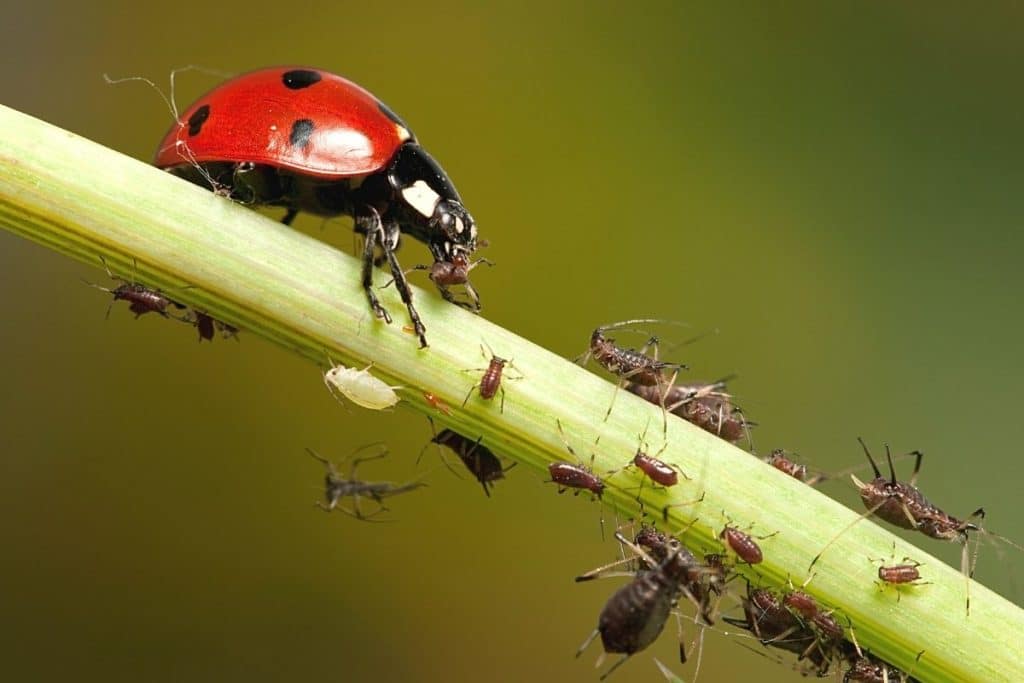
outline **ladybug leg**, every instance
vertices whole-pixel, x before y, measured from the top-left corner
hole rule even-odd
[[[400,234],[399,224],[395,222],[389,222],[383,229],[384,236],[381,245],[390,266],[396,287],[404,304],[405,304],[422,348],[429,346],[425,337],[425,328],[412,302],[412,293],[409,287],[405,274],[400,265],[395,254]]]
[[[298,213],[298,209],[293,208],[289,207],[286,213],[282,219],[281,218],[281,223],[285,225],[290,226],[296,217]]]
[[[366,238],[363,253],[362,284],[370,305],[376,317],[390,324],[392,319],[388,312],[382,307],[373,289],[372,282],[375,248],[378,240],[382,235],[383,230],[379,215],[375,209],[368,207],[369,213],[360,215],[355,218],[357,231],[365,234]]]

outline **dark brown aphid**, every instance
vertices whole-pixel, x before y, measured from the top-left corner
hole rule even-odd
[[[779,649],[797,654],[800,660],[807,659],[814,667],[815,673],[819,676],[826,676],[830,667],[834,653],[828,650],[819,640],[819,636],[804,623],[796,614],[786,607],[776,594],[766,589],[756,589],[748,585],[748,595],[742,599],[745,619],[724,618],[727,623],[749,630],[765,646]]]
[[[590,357],[615,376],[637,384],[666,388],[672,385],[678,372],[687,367],[682,364],[664,362],[657,358],[657,338],[653,338],[641,349],[623,348],[616,345],[614,340],[605,336],[606,332],[637,324],[666,322],[656,319],[632,319],[600,326],[592,332],[589,349],[581,358],[584,365]],[[653,346],[656,355],[649,357],[645,351]]]
[[[912,677],[913,669],[908,673],[902,671],[870,653],[862,652],[852,627],[850,633],[852,642],[844,642],[841,655],[846,661],[848,668],[843,679],[843,683],[916,683],[917,679]],[[917,654],[914,668],[924,654],[924,650]]]
[[[732,404],[730,395],[724,392],[725,383],[721,381],[712,383],[692,383],[671,386],[666,393],[657,388],[630,382],[626,387],[630,392],[655,405],[663,405],[666,410],[731,443],[739,443],[745,436],[749,442],[749,423],[740,409]]]
[[[462,403],[464,408],[475,389],[479,388],[479,396],[485,400],[491,400],[500,391],[501,395],[500,412],[504,410],[505,391],[502,382],[505,366],[515,367],[512,361],[499,357],[491,351],[487,368],[479,368],[471,371],[482,371],[483,375],[478,383],[474,384],[470,389]],[[518,380],[522,377],[506,377],[510,380]],[[486,358],[487,354],[481,345],[481,351]]]
[[[432,443],[445,446],[452,450],[464,465],[482,486],[485,494],[490,498],[490,488],[494,482],[504,478],[505,473],[515,466],[515,462],[504,468],[500,460],[487,448],[481,444],[482,436],[474,441],[457,433],[450,429],[444,429],[432,438]]]
[[[682,545],[678,538],[659,531],[651,525],[642,525],[631,544],[623,540],[620,533],[616,532],[616,538],[632,549],[641,548],[643,553],[636,549],[634,556],[619,560],[595,569],[576,577],[577,583],[609,576],[637,576],[640,572],[653,570],[673,556],[675,565],[670,571],[683,581],[683,594],[698,608],[706,624],[713,624],[718,601],[712,599],[712,595],[721,596],[728,578],[728,569],[717,555],[706,555],[704,564],[699,563],[692,553]],[[610,571],[631,564],[636,566],[632,571]]]
[[[447,416],[451,415],[450,407],[446,404],[436,395],[430,392],[423,392],[424,400],[434,408],[434,409]]]
[[[616,385],[615,392],[605,416],[606,421],[610,415],[619,389],[623,383],[633,383],[650,388],[653,398],[651,402],[661,407],[664,415],[663,428],[667,431],[667,415],[665,397],[671,389],[679,372],[688,367],[684,364],[668,363],[657,358],[658,338],[652,336],[641,349],[623,348],[617,345],[614,340],[606,336],[606,332],[637,324],[669,322],[655,319],[632,319],[600,326],[592,332],[588,351],[575,360],[584,366],[591,357],[604,368],[619,378],[620,383]],[[653,356],[647,355],[648,349],[653,349]]]
[[[100,257],[108,276],[112,279],[121,283],[114,290],[86,281],[88,285],[114,295],[105,315],[108,319],[112,304],[119,300],[129,301],[129,309],[137,318],[147,313],[153,312],[165,317],[172,317],[167,309],[171,307],[181,310],[187,308],[182,304],[174,301],[158,290],[150,288],[142,284],[113,275],[103,258]]]
[[[223,338],[233,338],[237,339],[238,328],[215,319],[207,313],[199,310],[193,310],[192,314],[184,319],[196,327],[199,335],[199,341],[205,340],[212,341],[215,331],[220,331]]]
[[[597,627],[578,649],[576,656],[580,656],[599,634],[606,653],[619,653],[625,655],[600,677],[602,681],[635,653],[644,649],[656,640],[662,631],[673,606],[684,591],[685,573],[686,569],[683,563],[676,561],[679,546],[675,546],[663,562],[657,563],[649,556],[644,558],[654,569],[640,573],[632,581],[615,592],[602,609]],[[620,542],[632,546],[627,539],[617,533]],[[642,549],[633,546],[639,556],[647,555]],[[603,655],[598,661],[598,667],[603,661]]]
[[[727,523],[718,536],[729,549],[733,551],[743,562],[751,565],[763,562],[763,552],[754,539],[763,540],[769,538],[777,534],[777,532],[763,536],[754,537]]]
[[[371,456],[352,459],[348,479],[341,477],[335,465],[311,449],[306,449],[311,456],[324,464],[327,470],[325,481],[325,503],[319,502],[314,504],[328,513],[336,509],[364,521],[371,521],[372,517],[387,510],[383,502],[384,498],[407,492],[427,485],[422,482],[413,482],[397,485],[390,482],[364,482],[355,478],[357,468],[360,463],[385,457],[388,451],[384,444],[372,444],[356,451],[344,460],[369,448],[378,448],[380,452]],[[378,509],[368,515],[362,512],[359,503],[361,497],[368,497],[377,503]],[[350,495],[353,499],[352,510],[339,505],[339,500]]]
[[[961,520],[946,513],[927,500],[915,486],[924,454],[919,451],[911,452],[915,457],[915,466],[910,480],[906,482],[897,480],[890,448],[886,445],[887,460],[890,468],[890,478],[884,478],[862,439],[858,439],[876,476],[870,483],[861,482],[856,476],[851,475],[867,511],[849,524],[828,542],[812,561],[811,568],[828,548],[844,533],[856,523],[869,516],[874,515],[900,528],[915,530],[938,540],[958,543],[962,546],[961,569],[966,581],[966,607],[968,615],[970,606],[969,587],[974,568],[970,566],[968,544],[968,532],[983,530],[971,521]],[[985,513],[983,508],[979,508],[968,519],[983,518]]]

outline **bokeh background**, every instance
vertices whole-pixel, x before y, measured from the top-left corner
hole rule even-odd
[[[921,483],[930,497],[956,514],[986,506],[991,530],[1024,540],[1020,499],[1022,294],[1024,13],[1010,2],[952,9],[933,3],[801,3],[730,10],[713,3],[446,3],[217,3],[41,2],[8,4],[0,31],[0,101],[146,161],[171,120],[166,104],[144,84],[106,85],[101,76],[148,76],[165,87],[170,69],[192,63],[231,73],[279,63],[314,65],[346,75],[376,93],[404,117],[454,179],[500,266],[477,273],[487,317],[563,355],[578,355],[596,324],[642,315],[669,318],[721,333],[677,352],[699,378],[739,373],[732,387],[753,420],[760,450],[785,445],[825,471],[861,463],[855,436],[927,453]],[[314,367],[254,336],[199,345],[191,329],[115,309],[105,322],[106,297],[80,280],[107,282],[102,272],[0,232],[0,376],[0,583],[4,588],[0,660],[9,680],[215,680],[592,681],[596,646],[580,661],[571,657],[616,583],[573,586],[571,576],[615,557],[597,534],[598,506],[555,494],[539,474],[518,467],[486,500],[474,482],[431,471],[429,488],[394,501],[393,524],[366,524],[313,510],[323,470],[302,452],[307,445],[334,457],[386,436],[394,456],[363,473],[368,478],[407,480],[437,465],[434,454],[414,466],[431,429],[419,412],[347,413],[327,394]],[[796,680],[796,674],[714,633],[708,637],[702,676],[710,680]],[[978,579],[1019,603],[1022,555],[986,550],[979,561]],[[672,663],[675,650],[671,633],[614,675],[616,680],[660,680],[650,654]],[[298,226],[348,250],[353,242],[346,222],[309,220]],[[195,71],[179,77],[177,99],[182,106],[219,80]],[[959,548],[922,540],[923,546],[955,565]],[[852,485],[836,481],[825,490],[857,507]]]

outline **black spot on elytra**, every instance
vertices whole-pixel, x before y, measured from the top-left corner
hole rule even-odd
[[[210,106],[206,104],[197,109],[188,119],[188,133],[190,137],[198,135],[209,116],[210,112]]]
[[[290,141],[291,145],[305,148],[309,143],[311,134],[314,130],[315,126],[312,120],[308,119],[299,119],[293,123],[290,135]]]
[[[312,70],[299,69],[285,72],[282,77],[283,84],[290,89],[296,90],[308,87],[320,81],[322,76],[317,72]]]
[[[379,111],[382,113],[393,122],[401,126],[407,130],[409,130],[408,126],[405,123],[395,112],[382,102],[378,101],[377,104]]]

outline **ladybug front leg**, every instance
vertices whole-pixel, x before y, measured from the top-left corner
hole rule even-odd
[[[384,234],[381,245],[390,266],[396,287],[403,302],[406,306],[415,331],[420,340],[421,348],[428,346],[425,336],[425,328],[412,302],[412,293],[409,287],[405,274],[400,265],[395,254],[395,248],[397,247],[400,235],[400,228],[398,222],[388,222],[383,229]]]
[[[363,252],[362,284],[370,305],[376,317],[390,324],[392,319],[388,312],[381,305],[373,289],[373,273],[375,249],[378,241],[386,242],[383,238],[383,228],[380,217],[377,211],[371,207],[367,207],[368,213],[357,215],[355,219],[357,232],[365,233],[366,239]]]

